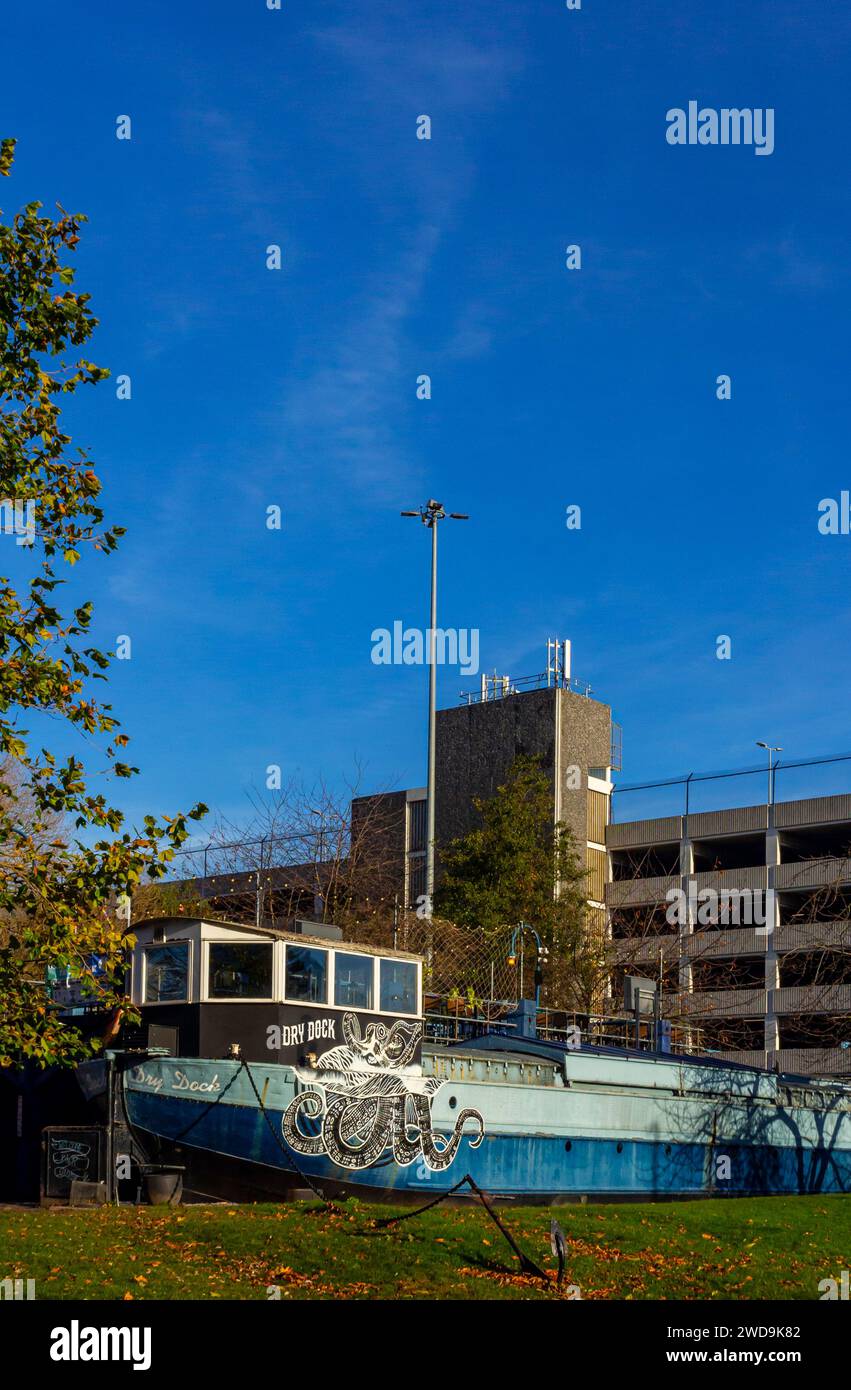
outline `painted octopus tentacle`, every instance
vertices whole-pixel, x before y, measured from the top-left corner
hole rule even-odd
[[[468,1107],[461,1111],[456,1122],[456,1129],[459,1133],[467,1119],[473,1119],[477,1123],[478,1129],[478,1133],[472,1138],[468,1133],[469,1142],[472,1149],[478,1148],[484,1139],[485,1127],[483,1117],[477,1110]]]
[[[393,1125],[392,1142],[394,1161],[403,1168],[422,1156],[422,1136],[420,1130],[416,1128],[416,1140],[411,1140],[408,1133],[407,1112],[407,1096],[403,1095],[395,1098],[393,1105]]]
[[[348,1145],[364,1127],[369,1126],[371,1133],[377,1119],[377,1113],[378,1100],[374,1098],[370,1098],[357,1102],[350,1102],[341,1118],[340,1131],[342,1142]]]
[[[437,1147],[432,1129],[429,1101],[424,1097],[414,1097],[414,1104],[422,1134],[423,1155],[428,1166],[435,1171],[441,1171],[449,1167],[453,1161],[461,1142],[464,1123],[469,1119],[473,1119],[478,1127],[478,1134],[469,1141],[474,1149],[481,1143],[484,1133],[484,1123],[478,1111],[468,1108],[461,1111],[456,1119],[453,1133],[442,1148]]]
[[[397,1020],[390,1031],[385,1050],[385,1055],[393,1066],[400,1069],[409,1063],[415,1052],[420,1039],[421,1030],[419,1026]]]
[[[296,1152],[306,1155],[317,1155],[324,1152],[323,1138],[321,1133],[315,1137],[304,1135],[298,1127],[298,1116],[302,1110],[308,1117],[315,1118],[321,1114],[323,1106],[322,1098],[315,1092],[305,1091],[296,1096],[284,1113],[282,1121],[282,1133],[285,1140]]]
[[[344,1142],[342,1135],[343,1117],[354,1103],[347,1097],[343,1096],[334,1099],[327,1109],[323,1123],[322,1138],[327,1156],[341,1167],[358,1170],[370,1166],[386,1148],[389,1138],[391,1119],[390,1107],[386,1099],[379,1099],[376,1104],[376,1117],[372,1130],[360,1146],[351,1146]]]
[[[348,1045],[360,1051],[363,1042],[360,1030],[360,1026],[357,1016],[346,1011],[343,1016],[342,1025],[342,1029],[345,1041]]]

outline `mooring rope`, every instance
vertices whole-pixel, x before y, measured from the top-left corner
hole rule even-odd
[[[465,1185],[469,1186],[484,1208],[490,1218],[499,1230],[519,1260],[523,1272],[540,1278],[549,1284],[549,1278],[545,1272],[522,1251],[507,1228],[500,1220],[483,1190],[479,1186],[469,1173],[464,1175],[455,1185],[420,1208],[378,1221],[376,1225],[381,1230],[423,1214],[445,1201]]]
[[[259,1107],[267,1126],[283,1156],[303,1181],[330,1210],[339,1213],[339,1209],[321,1190],[306,1173],[302,1171],[295,1154],[276,1131],[270,1120],[246,1060],[239,1057],[240,1069],[236,1070],[221,1092],[216,1097],[200,1107],[200,1112],[178,1134],[166,1136],[170,1143],[177,1143],[181,1140],[206,1117],[211,1109],[220,1102],[241,1075],[241,1071],[245,1070]],[[129,1119],[123,1085],[120,1087],[122,1108],[128,1126],[133,1133],[136,1128]]]
[[[377,1229],[387,1229],[393,1225],[420,1215],[443,1202],[466,1184],[470,1187],[519,1260],[522,1272],[538,1277],[549,1284],[549,1279],[545,1272],[522,1251],[504,1224],[500,1221],[487,1196],[470,1174],[466,1174],[455,1185],[424,1206],[397,1216],[381,1220],[375,1223]],[[285,1158],[289,1158],[297,1173],[329,1210],[341,1215],[340,1209],[332,1202],[300,1167],[294,1153],[273,1127],[248,1065],[244,1059],[240,1058],[241,1066],[245,1068],[259,1108],[276,1142]]]
[[[209,1110],[221,1101],[240,1075],[236,1071],[230,1080],[219,1094],[200,1108],[200,1113],[195,1116],[185,1128],[175,1135],[168,1137],[170,1142],[175,1143],[182,1139],[198,1124],[205,1118]]]
[[[245,1069],[259,1108],[263,1116],[267,1126],[282,1154],[291,1164],[297,1174],[327,1208],[337,1214],[342,1214],[339,1208],[301,1168],[296,1157],[295,1153],[282,1137],[278,1134],[269,1117],[247,1062],[243,1058],[239,1058],[241,1067]]]
[[[373,1222],[376,1231],[385,1230],[395,1225],[421,1215],[445,1201],[466,1185],[470,1188],[518,1259],[522,1272],[539,1278],[549,1285],[550,1281],[546,1273],[523,1252],[492,1206],[487,1195],[468,1172],[453,1186],[419,1208]],[[298,1176],[331,1213],[343,1215],[338,1206],[301,1167],[295,1153],[273,1126],[246,1059],[239,1057],[240,1071],[236,1071],[221,1093],[206,1105],[198,1116],[176,1136],[169,1136],[171,1142],[178,1142],[206,1115],[210,1108],[220,1101],[244,1070],[247,1075],[259,1109],[272,1136],[282,1155]],[[129,1122],[122,1087],[122,1104],[126,1118]],[[350,1230],[350,1236],[357,1233]]]

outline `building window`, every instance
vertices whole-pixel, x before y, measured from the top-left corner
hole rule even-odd
[[[189,943],[185,941],[148,947],[145,953],[145,1003],[185,1002],[188,998]]]
[[[335,1005],[369,1010],[373,1008],[373,984],[374,964],[373,957],[337,952],[335,959]]]
[[[425,896],[426,874],[426,860],[424,854],[409,855],[408,862],[408,882],[406,907],[410,910],[417,910]]]
[[[605,899],[605,885],[607,878],[607,860],[605,852],[589,847],[587,851],[587,863],[589,871],[586,890],[589,899],[603,903]]]
[[[272,943],[229,943],[219,942],[209,944],[208,995],[210,999],[238,998],[267,999],[272,998]]]
[[[414,1014],[418,1013],[417,984],[417,966],[414,962],[380,959],[380,1007],[381,1011],[403,1014]]]
[[[327,1003],[328,954],[325,950],[304,946],[286,945],[286,967],[285,996],[288,1000],[303,1001],[322,1004]]]
[[[407,802],[408,816],[408,853],[424,852],[426,848],[427,812],[427,799],[419,799]]]
[[[606,828],[608,821],[608,798],[606,794],[589,788],[587,795],[587,840],[596,844],[602,845],[606,844]]]

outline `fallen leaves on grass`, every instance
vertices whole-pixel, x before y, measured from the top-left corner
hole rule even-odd
[[[338,1299],[364,1298],[377,1295],[376,1287],[368,1283],[357,1281],[344,1285],[321,1282],[318,1277],[300,1273],[287,1265],[269,1272],[262,1282],[265,1287],[276,1285],[288,1290],[295,1289],[318,1295],[330,1295]]]
[[[558,1296],[567,1298],[570,1282],[566,1277],[561,1287],[558,1287],[556,1271],[545,1271],[547,1278],[546,1286],[537,1276],[493,1268],[469,1266],[463,1266],[458,1271],[459,1275],[493,1282],[502,1287],[510,1287],[539,1293],[545,1287]]]

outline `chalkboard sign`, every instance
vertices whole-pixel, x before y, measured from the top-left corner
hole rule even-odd
[[[96,1126],[80,1127],[49,1127],[43,1131],[43,1168],[42,1197],[68,1199],[72,1182],[78,1180],[97,1182],[105,1178],[106,1130]]]

